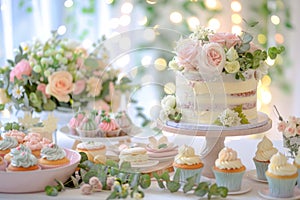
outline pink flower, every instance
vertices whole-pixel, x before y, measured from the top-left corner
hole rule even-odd
[[[218,43],[224,47],[226,47],[228,49],[233,46],[239,43],[240,41],[239,37],[236,35],[232,33],[216,33],[212,35],[208,35],[209,41],[209,42],[213,42]]]
[[[277,128],[279,132],[283,132],[286,128],[287,125],[286,122],[282,121],[279,123],[278,122],[278,127]]]
[[[75,82],[73,93],[74,95],[78,95],[84,91],[85,87],[86,83],[85,85],[85,80],[79,80]]]
[[[284,131],[284,135],[288,138],[292,137],[296,135],[296,124],[292,123],[290,123],[290,125],[289,123]]]
[[[50,95],[48,94],[46,94],[46,84],[41,83],[41,85],[40,83],[37,87],[37,90],[41,91],[42,93],[43,94],[47,97],[45,98],[50,98]]]
[[[201,51],[201,47],[198,41],[193,40],[189,39],[181,39],[177,44],[177,48],[176,46],[175,50],[177,54],[178,63],[180,66],[184,66],[187,69],[194,70],[198,68],[198,59],[197,59],[200,55]]]
[[[209,73],[213,72],[218,71],[218,73],[221,73],[224,67],[226,59],[226,55],[224,50],[220,44],[216,43],[214,43],[204,44],[203,49],[202,56],[201,56],[203,64],[199,65],[199,72],[202,73]]]
[[[108,190],[111,189],[114,184],[115,178],[110,176],[111,177],[107,177],[106,184],[106,186]]]
[[[98,178],[94,176],[95,177],[91,177],[89,180],[89,184],[93,186],[98,184],[100,182]]]
[[[99,182],[93,185],[92,184],[93,190],[93,191],[98,192],[102,191],[102,189],[103,187],[101,182],[99,180]]]
[[[73,78],[71,74],[69,72],[65,71],[59,71],[55,72],[51,75],[48,78],[49,83],[48,84],[46,87],[46,93],[53,96],[59,101],[63,102],[67,102],[70,100],[70,96],[69,95],[73,90]]]
[[[14,77],[15,77],[20,80],[22,79],[22,75],[30,76],[32,71],[32,69],[28,61],[24,59],[21,60],[21,61],[17,63],[15,67],[11,70],[10,75],[10,82],[14,82]]]
[[[92,194],[92,186],[88,184],[83,184],[80,188],[82,194],[87,195]]]

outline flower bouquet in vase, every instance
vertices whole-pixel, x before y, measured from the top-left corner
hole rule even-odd
[[[288,149],[289,157],[293,158],[297,155],[298,149],[300,146],[300,117],[290,116],[287,121],[283,120],[276,107],[274,106],[276,112],[280,121],[278,124],[277,128],[279,132],[281,132],[283,136],[283,146]]]

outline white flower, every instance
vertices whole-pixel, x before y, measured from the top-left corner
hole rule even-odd
[[[241,120],[238,115],[238,113],[228,108],[222,112],[219,116],[218,118],[220,121],[224,126],[228,126],[228,127],[240,125],[240,120]]]
[[[20,87],[17,85],[15,85],[12,91],[12,94],[14,98],[19,99],[24,95],[22,94],[26,91],[25,90],[22,85],[21,87],[20,85]]]
[[[195,31],[191,34],[190,35],[189,37],[192,39],[199,40],[205,40],[208,36],[209,35],[214,33],[214,31],[210,29],[203,26],[197,26]]]
[[[142,194],[141,194],[138,192],[134,192],[133,194],[133,198],[137,200],[142,199],[143,198]]]
[[[233,48],[235,47],[231,47],[226,53],[226,57],[228,60],[229,61],[234,61],[239,57],[236,50]]]
[[[231,62],[226,61],[225,66],[225,68],[226,72],[231,73],[237,73],[240,69],[240,65],[238,61],[229,61]]]
[[[288,138],[292,137],[296,135],[296,124],[294,123],[288,123],[287,126],[284,131],[283,134]]]
[[[163,110],[168,110],[176,108],[176,97],[173,95],[168,95],[164,97],[161,101],[161,103]]]
[[[179,65],[178,64],[176,60],[174,59],[170,61],[168,65],[170,69],[177,71],[178,70],[179,71],[183,70],[184,67]]]

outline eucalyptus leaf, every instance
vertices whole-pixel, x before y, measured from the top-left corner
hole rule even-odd
[[[140,176],[139,183],[141,187],[141,188],[145,189],[150,187],[151,183],[151,180],[149,175],[148,174],[144,174]]]
[[[246,32],[243,32],[242,39],[243,44],[248,44],[253,40],[253,36],[250,34]]]
[[[117,168],[119,167],[117,162],[116,162],[112,160],[108,159],[105,164],[110,167]]]
[[[130,183],[130,187],[134,188],[138,186],[140,177],[140,174],[138,173],[134,173],[134,175],[133,173],[131,177],[130,180],[131,178]]]
[[[111,192],[110,194],[106,199],[108,200],[112,199],[116,199],[118,196],[118,192],[116,191]]]
[[[163,180],[162,182],[161,179],[159,175],[155,172],[154,171],[153,176],[156,180],[158,184],[158,186],[162,189],[166,188],[165,187],[164,182],[163,184]]]
[[[211,185],[209,189],[209,193],[212,195],[218,195],[219,194],[218,191],[218,187],[216,183],[215,183]]]
[[[187,192],[192,190],[192,189],[195,184],[196,179],[198,178],[198,174],[195,175],[190,177],[186,179],[187,181],[184,185],[183,189],[184,193],[188,193]]]
[[[84,60],[84,65],[88,67],[94,68],[98,68],[99,65],[97,59],[93,58],[88,58]]]
[[[130,171],[131,169],[131,163],[129,162],[122,162],[120,166],[120,170],[125,171]]]
[[[170,181],[170,177],[168,172],[167,171],[165,172],[160,176],[161,178],[162,179],[167,182],[168,181]]]
[[[181,169],[179,168],[177,168],[173,177],[173,181],[178,182],[180,181],[180,177]]]
[[[168,181],[166,184],[167,188],[171,193],[176,192],[179,190],[181,185],[180,184],[180,183],[173,181]]]
[[[218,189],[218,193],[222,198],[226,198],[228,194],[228,188],[221,186],[219,187],[218,187],[217,191]]]

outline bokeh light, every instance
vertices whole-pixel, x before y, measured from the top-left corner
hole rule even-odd
[[[263,34],[258,34],[257,39],[260,44],[266,44],[267,40],[267,37]]]
[[[143,18],[138,21],[138,25],[142,25],[140,26],[146,25],[147,21],[148,23],[148,19],[145,15]]]
[[[216,9],[217,5],[217,0],[205,0],[205,4],[207,8],[211,10]]]
[[[242,17],[238,14],[233,14],[231,17],[232,22],[235,24],[240,24],[242,21]]]
[[[219,20],[215,18],[213,18],[209,20],[208,23],[208,27],[216,31],[220,28],[221,25]]]
[[[271,22],[275,25],[281,24],[280,23],[280,18],[276,15],[272,15],[271,18]]]
[[[117,18],[111,18],[108,24],[110,28],[114,29],[118,28],[119,24],[119,19]]]
[[[59,35],[64,35],[66,33],[67,29],[65,25],[62,25],[58,27],[57,32]]]
[[[128,2],[126,2],[122,5],[121,10],[121,12],[124,14],[130,14],[132,12],[133,8],[133,7],[132,3]]]
[[[242,33],[242,28],[240,26],[236,25],[232,26],[232,33],[239,35]]]
[[[171,95],[169,94],[174,94],[176,89],[176,87],[174,83],[172,82],[170,82],[166,84],[165,83],[164,90],[165,93]]]
[[[143,66],[147,66],[151,64],[152,60],[152,57],[150,56],[144,56],[141,61],[141,62]]]
[[[196,27],[200,25],[200,22],[198,18],[196,17],[190,17],[190,19],[189,17],[187,21],[188,23],[189,29],[191,30],[195,30]]]
[[[170,15],[170,18],[171,22],[176,23],[181,23],[182,21],[182,17],[181,13],[174,11],[176,12],[172,12]]]
[[[240,12],[242,10],[242,6],[240,2],[236,1],[232,1],[231,3],[231,7],[232,11],[236,12]]]
[[[128,15],[123,15],[120,17],[120,21],[119,22],[121,26],[128,26],[129,25],[131,21],[131,17]]]
[[[275,34],[275,39],[277,43],[282,44],[284,43],[284,36],[282,34],[278,33]]]
[[[166,69],[167,65],[167,61],[163,58],[159,58],[155,60],[154,65],[155,63],[155,67],[158,71],[162,71]]]
[[[68,8],[72,7],[74,2],[72,1],[74,0],[67,0],[64,2],[64,6],[67,8]]]

